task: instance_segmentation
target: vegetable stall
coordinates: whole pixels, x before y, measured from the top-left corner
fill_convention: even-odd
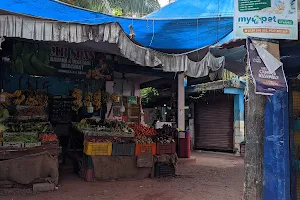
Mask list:
[[[84,119],[77,123],[73,123],[73,135],[79,134],[83,134],[84,152],[80,172],[81,176],[87,181],[115,179],[133,178],[162,177],[175,175],[175,171],[177,159],[176,150],[176,141],[178,137],[178,133],[177,129],[166,125],[161,128],[156,130],[152,127],[148,127],[142,124],[130,123],[114,120],[97,121],[90,119]]]

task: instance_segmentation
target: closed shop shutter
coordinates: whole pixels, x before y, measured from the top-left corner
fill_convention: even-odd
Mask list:
[[[207,98],[207,101],[198,101],[195,105],[195,120],[194,124],[195,128],[195,147],[199,149],[216,150],[233,150],[233,138],[234,114],[234,106],[233,95],[225,95],[223,94]]]

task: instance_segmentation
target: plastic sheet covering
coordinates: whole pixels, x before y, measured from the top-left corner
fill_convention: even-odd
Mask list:
[[[0,181],[11,181],[16,183],[25,185],[29,184],[42,182],[53,183],[57,186],[59,176],[58,165],[58,159],[46,152],[34,154],[13,159],[8,160],[0,161]]]
[[[154,49],[158,49],[165,52],[173,52],[173,49],[180,53],[196,49],[215,44],[232,32],[233,26],[233,0],[178,0],[172,4],[150,15],[143,19],[123,18],[90,11],[75,7],[53,0],[7,0],[1,1],[0,10],[34,17],[66,22],[90,25],[95,25],[118,22],[126,33],[130,33],[129,25],[133,25],[132,26],[136,35],[135,40],[144,46]]]
[[[212,78],[216,74],[220,74],[219,71],[222,71],[225,61],[224,57],[216,58],[209,52],[198,62],[191,60],[187,54],[168,54],[156,51],[136,44],[130,40],[118,23],[110,23],[95,25],[88,25],[72,23],[68,23],[22,16],[14,15],[0,15],[0,36],[30,39],[40,41],[52,41],[57,42],[64,41],[70,43],[84,43],[88,41],[93,41],[93,43],[106,43],[115,44],[118,48],[110,48],[112,49],[111,53],[122,56],[142,66],[147,66],[151,67],[162,66],[164,71],[173,72],[185,72],[188,76],[195,77],[200,77],[209,75],[211,71],[213,73]],[[100,47],[98,51],[102,50]]]

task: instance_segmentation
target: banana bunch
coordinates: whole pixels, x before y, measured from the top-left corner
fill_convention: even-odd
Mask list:
[[[74,96],[75,100],[74,99],[73,104],[72,109],[75,111],[77,111],[83,106],[82,101],[82,90],[78,89],[79,88],[74,88],[72,95],[73,98]]]
[[[39,104],[39,102],[35,97],[29,96],[26,98],[25,105],[30,106],[38,106]]]
[[[25,99],[25,95],[22,95],[18,97],[14,100],[14,104],[16,105],[20,105]]]
[[[20,97],[22,95],[22,91],[20,90],[16,90],[13,94],[12,96],[16,98]]]
[[[104,104],[105,104],[109,101],[110,97],[110,94],[108,92],[102,91],[102,95],[101,93],[102,97],[102,100],[100,101]]]
[[[11,98],[13,98],[13,94],[7,93],[9,92],[4,92],[5,96],[5,102],[3,103],[5,106],[9,106],[11,103]]]
[[[35,99],[38,101],[38,106],[48,107],[48,96],[45,94],[41,93],[41,94],[36,95]]]
[[[120,100],[120,96],[114,93],[113,94],[112,93],[110,97],[111,99],[114,103],[118,103]]]
[[[31,93],[26,95],[26,99],[24,96],[25,101],[25,105],[28,106],[39,106],[48,107],[48,96],[45,92],[41,91],[33,91],[35,92],[31,92]]]
[[[95,109],[95,110],[99,110],[101,106],[101,90],[98,90],[94,92],[93,97],[92,103]]]
[[[92,98],[93,94],[90,92],[86,92],[84,98],[84,106],[87,107],[90,105]]]
[[[16,90],[11,96],[11,98],[15,98],[13,102],[15,105],[20,105],[25,99],[25,95],[23,95],[21,90]]]

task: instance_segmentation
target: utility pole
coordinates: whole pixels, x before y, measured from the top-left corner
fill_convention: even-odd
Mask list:
[[[264,167],[263,163],[264,155],[264,139],[265,121],[265,117],[266,99],[270,99],[265,96],[255,94],[255,90],[254,81],[250,73],[250,63],[248,59],[246,70],[248,77],[247,83],[248,95],[248,108],[246,126],[246,130],[247,130],[245,138],[246,139],[245,162],[245,169],[244,192],[244,200],[262,200],[263,196],[263,171]],[[279,45],[269,42],[264,42],[258,41],[259,45],[266,48],[275,58],[280,59]]]

